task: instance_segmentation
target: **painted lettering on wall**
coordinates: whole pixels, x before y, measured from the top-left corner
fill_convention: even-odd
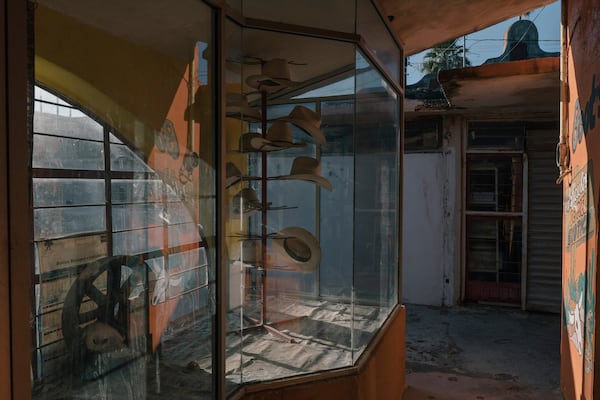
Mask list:
[[[596,119],[600,119],[600,104],[595,108],[600,101],[600,83],[596,87],[596,77],[594,74],[592,81],[590,95],[583,108],[581,108],[580,99],[577,99],[575,103],[574,120],[573,128],[571,138],[571,147],[574,153],[577,147],[581,142],[584,136],[587,136],[589,131],[595,128],[596,123]]]
[[[591,176],[591,160],[586,167],[582,168],[574,172],[573,180],[567,190],[564,207],[567,250],[571,251],[584,242],[595,232],[595,216],[594,203],[592,198],[591,183],[593,181]]]

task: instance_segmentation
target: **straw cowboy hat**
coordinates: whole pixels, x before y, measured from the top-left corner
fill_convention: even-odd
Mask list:
[[[285,121],[275,120],[271,125],[266,134],[266,138],[276,145],[283,149],[294,147],[302,147],[306,146],[306,142],[293,142],[293,133],[291,128]]]
[[[248,105],[247,97],[243,94],[239,93],[226,93],[226,116],[236,118],[253,122],[261,121],[261,114],[257,109],[253,108]]]
[[[304,106],[295,106],[288,116],[277,119],[280,121],[284,121],[292,123],[314,138],[315,142],[318,144],[323,145],[327,144],[326,138],[320,128],[321,124],[321,119],[318,113]]]
[[[304,272],[311,272],[317,268],[321,259],[321,249],[317,238],[305,229],[300,227],[289,227],[280,231],[272,240],[272,246],[274,253],[292,269]]]
[[[234,196],[230,205],[230,216],[233,218],[247,217],[253,215],[262,208],[262,205],[258,198],[257,194],[255,190],[251,188],[243,188]]]
[[[279,58],[261,62],[261,74],[253,75],[249,76],[246,80],[246,82],[250,87],[268,92],[275,92],[285,88],[291,87],[299,84],[299,82],[292,81],[289,68],[289,64],[287,60]]]
[[[289,175],[273,177],[269,179],[282,180],[302,180],[314,182],[328,191],[332,191],[332,185],[325,177],[320,176],[321,168],[320,161],[314,158],[305,156],[298,156],[293,161],[290,173]]]
[[[268,130],[265,137],[257,133],[246,133],[240,136],[239,152],[252,152],[261,151],[270,152],[295,147],[303,147],[307,144],[303,142],[293,142],[293,133],[291,128],[286,122],[280,121],[274,121]]]
[[[283,149],[282,147],[274,143],[260,134],[256,133],[249,132],[241,135],[239,141],[239,153],[256,152],[264,151],[267,152],[274,151]]]

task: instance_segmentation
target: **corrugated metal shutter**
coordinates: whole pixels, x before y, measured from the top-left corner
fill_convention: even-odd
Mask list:
[[[558,174],[558,170],[555,164],[555,149],[558,138],[558,130],[527,130],[528,181],[527,273],[526,309],[533,310],[560,312],[561,302],[561,267],[562,259],[561,254],[562,244],[561,240],[562,218],[562,186],[555,183]]]

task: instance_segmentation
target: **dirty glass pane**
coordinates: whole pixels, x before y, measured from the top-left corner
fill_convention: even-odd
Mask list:
[[[35,86],[34,95],[37,100],[35,107],[33,126],[34,132],[55,135],[70,137],[81,139],[97,140],[102,140],[103,136],[103,127],[97,122],[87,116],[78,109],[70,105],[55,95],[45,90],[38,86]]]
[[[354,101],[350,99],[332,101],[323,101],[321,105],[323,124],[327,126],[324,130],[328,137],[335,138],[326,148],[322,149],[323,173],[331,182],[336,189],[330,193],[324,193],[321,197],[321,217],[320,221],[321,241],[324,248],[336,248],[336,252],[323,252],[322,257],[322,263],[328,267],[320,269],[320,291],[323,296],[341,297],[350,302],[352,294],[352,282],[354,258],[353,245],[354,207],[353,197],[355,172],[354,167],[353,125]]]
[[[351,279],[333,284],[332,280],[341,269],[346,279],[352,274],[352,201],[353,193],[351,148],[344,147],[352,141],[353,101],[347,86],[331,85],[354,74],[354,46],[329,40],[244,29],[241,38],[242,53],[267,59],[271,66],[290,70],[291,81],[263,78],[259,64],[230,65],[228,86],[235,89],[239,83],[249,102],[244,114],[258,117],[245,119],[230,115],[227,119],[227,161],[231,180],[226,182],[227,210],[226,228],[228,263],[227,319],[230,332],[227,337],[227,379],[236,384],[277,379],[352,365],[351,333],[352,321]],[[328,117],[326,126],[322,102],[327,96],[350,99],[341,108],[339,116],[331,117],[332,107],[327,110]],[[286,43],[286,51],[276,53],[266,52],[257,43]],[[337,122],[346,119],[351,128],[341,131],[329,128],[335,118]],[[330,215],[336,216],[345,210],[348,221],[340,226]],[[311,48],[299,63],[296,48]],[[298,99],[300,93],[319,93],[318,97]],[[321,275],[329,278],[327,288],[321,285]],[[235,30],[230,36],[234,48]],[[348,250],[345,256],[339,254],[344,248]],[[332,55],[324,59],[321,54]]]
[[[145,400],[150,399],[214,399],[216,376],[213,372],[215,293],[215,183],[214,80],[213,11],[201,1],[177,2],[161,0],[150,3],[118,3],[84,6],[76,2],[40,2],[35,9],[35,88],[33,139],[33,175],[35,267],[31,291],[33,348],[31,369],[33,400],[79,399]]]
[[[36,135],[33,146],[33,168],[41,168],[87,170],[102,170],[104,167],[104,153],[102,143],[85,140],[74,139],[42,135]]]
[[[33,178],[34,207],[62,206],[78,204],[79,205],[95,205],[104,204],[105,200],[105,189],[103,180],[95,179],[71,179]]]
[[[48,239],[91,232],[95,232],[104,230],[106,225],[105,218],[105,206],[87,206],[85,207],[43,208],[34,210],[34,230],[36,240]]]
[[[116,205],[112,207],[112,226],[114,231],[119,231],[135,229],[154,226],[161,226],[165,221],[165,211],[162,204],[151,203],[149,204],[127,205]]]
[[[111,183],[111,195],[113,204],[149,202],[157,202],[162,201],[164,185],[160,180],[149,179],[140,181],[132,180],[113,180]]]
[[[354,271],[353,280],[354,292],[353,339],[354,361],[360,355],[398,301],[398,245],[398,192],[399,173],[398,169],[399,157],[399,99],[397,94],[390,90],[381,74],[363,57],[361,53],[356,52],[356,123],[354,139],[355,160],[354,183],[355,187],[354,200]]]
[[[135,171],[139,172],[144,171],[152,171],[145,162],[125,145],[112,144],[110,145],[111,163],[111,170],[116,171]]]

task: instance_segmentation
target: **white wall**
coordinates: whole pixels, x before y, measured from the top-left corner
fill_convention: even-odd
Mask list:
[[[406,154],[404,160],[403,236],[402,298],[404,303],[436,305],[441,305],[443,288],[443,265],[444,247],[443,238],[444,214],[443,210],[444,160],[442,153],[418,153],[414,154]]]
[[[422,304],[439,306],[456,304],[460,296],[460,279],[461,275],[459,246],[461,242],[460,215],[461,196],[457,187],[460,183],[461,160],[460,155],[460,139],[462,120],[447,117],[444,122],[444,149],[436,153],[409,153],[404,156],[403,242],[402,263],[402,303]]]

